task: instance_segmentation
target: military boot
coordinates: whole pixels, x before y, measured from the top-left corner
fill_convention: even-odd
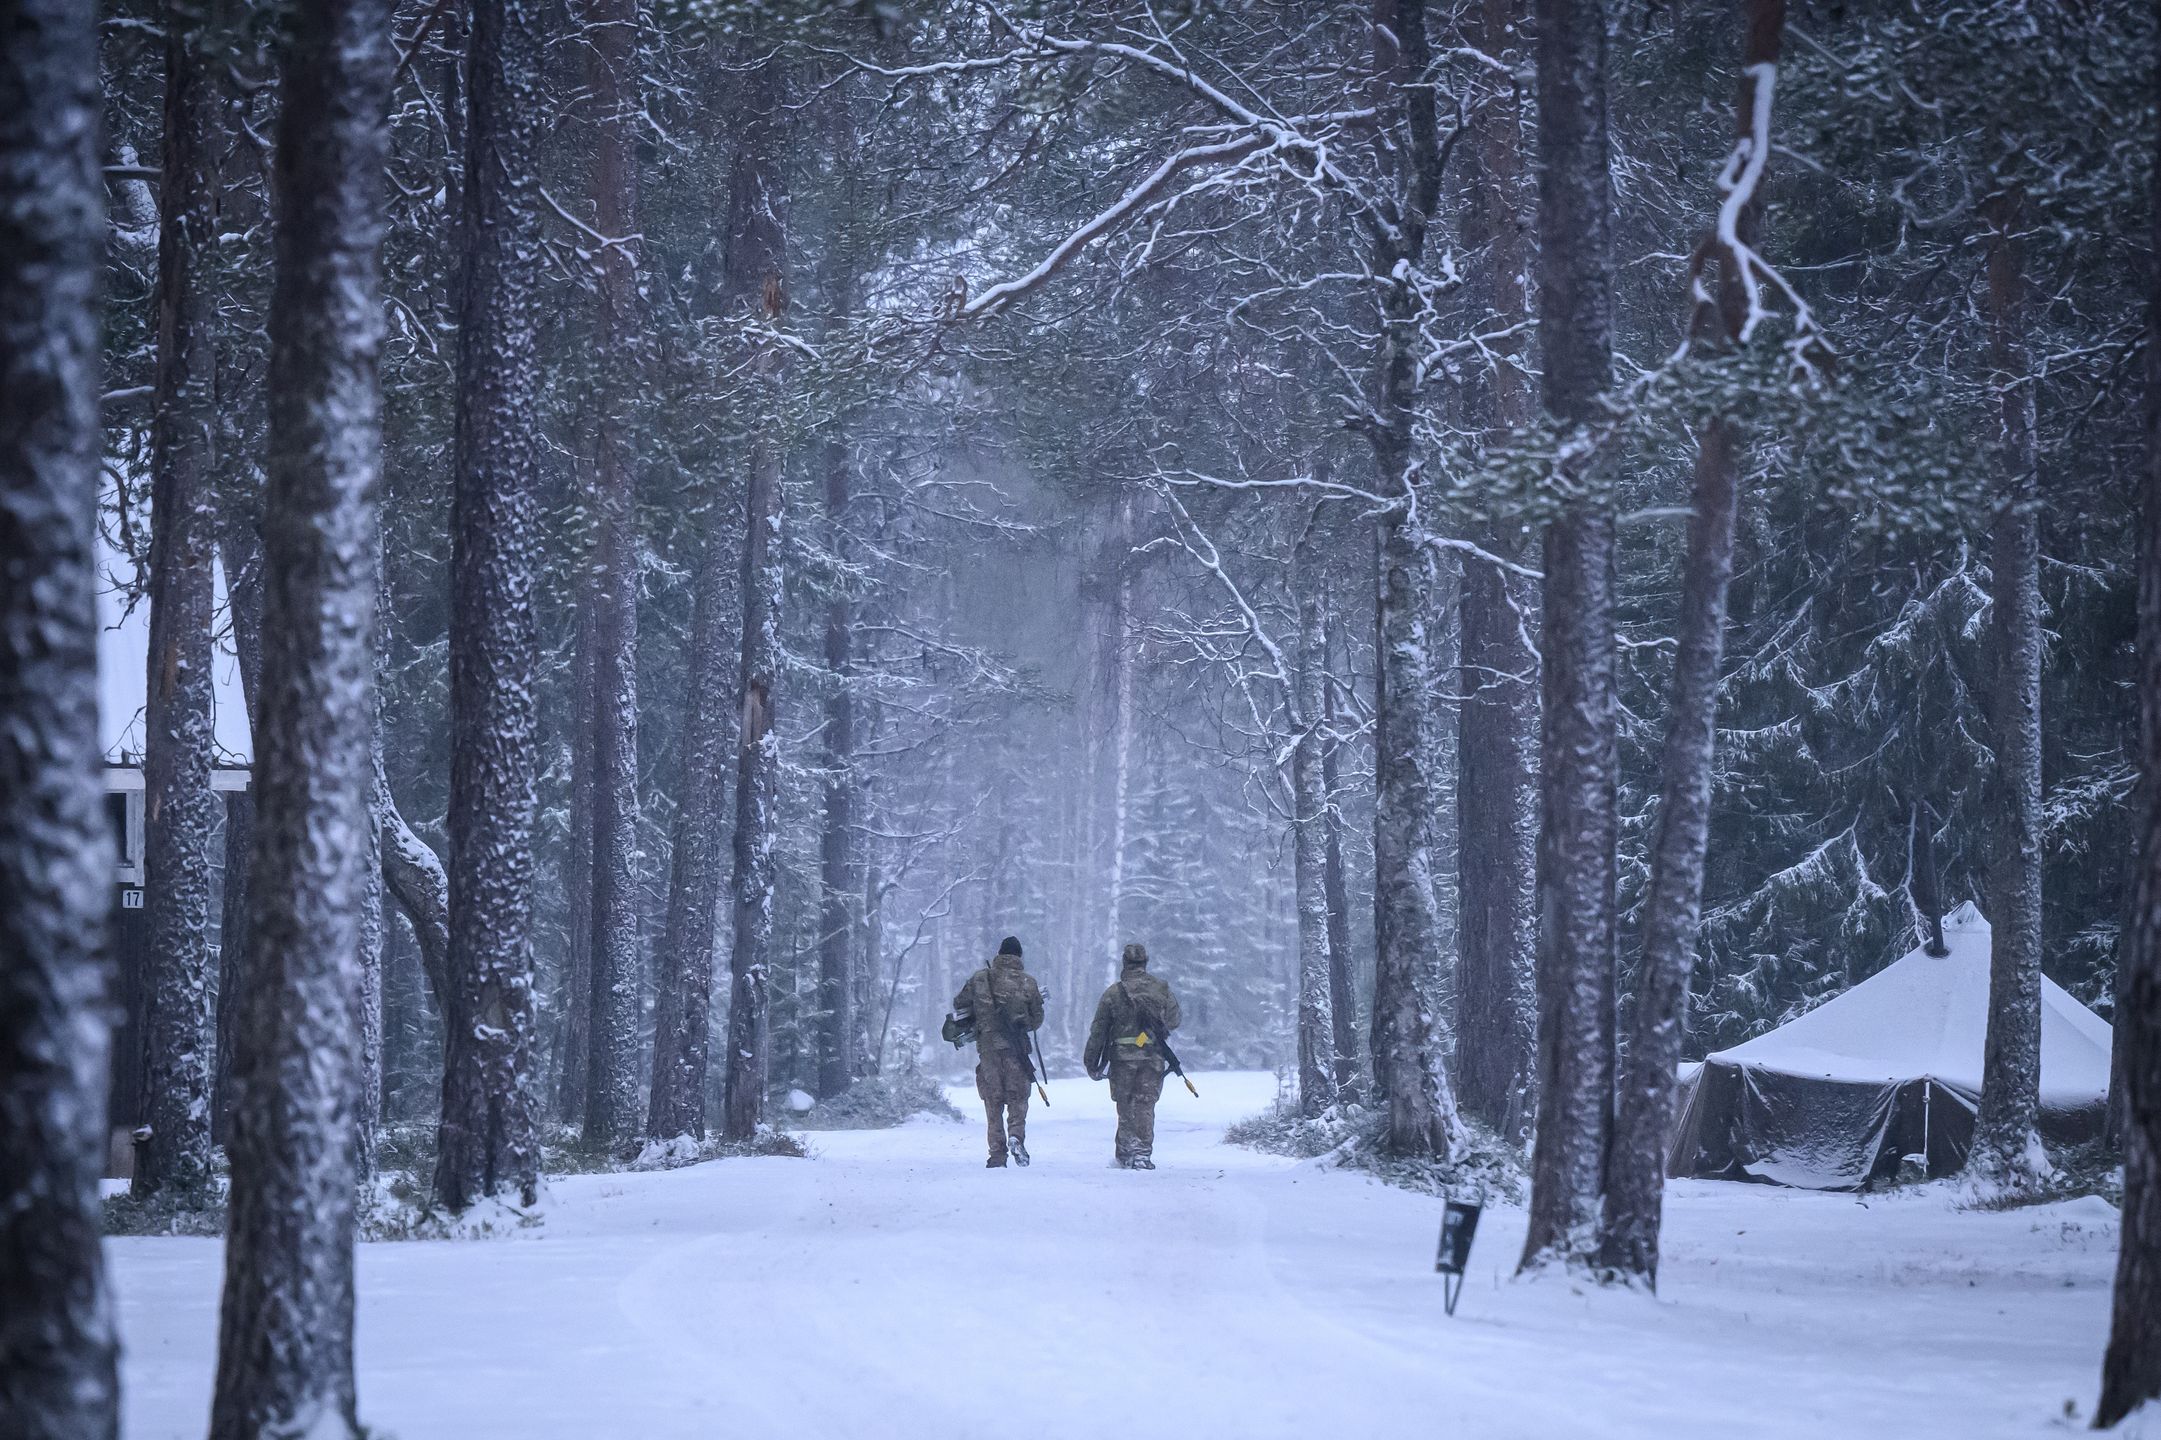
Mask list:
[[[1021,1167],[1027,1167],[1030,1163],[1030,1157],[1023,1140],[1016,1135],[1008,1139],[1008,1151],[1014,1163]]]

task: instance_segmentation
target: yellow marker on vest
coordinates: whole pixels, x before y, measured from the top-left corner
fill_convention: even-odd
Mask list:
[[[1149,1042],[1149,1036],[1144,1030],[1135,1037],[1135,1045],[1138,1047],[1145,1047]]]

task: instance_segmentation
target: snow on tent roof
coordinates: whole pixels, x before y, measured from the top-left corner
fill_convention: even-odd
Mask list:
[[[101,531],[97,545],[97,590],[95,600],[98,625],[99,737],[107,764],[139,765],[143,754],[149,635],[148,599],[135,598],[136,568],[130,556],[113,545]],[[219,618],[212,650],[215,764],[242,768],[253,763],[251,731],[227,614],[227,596],[222,566],[213,560],[214,608]]]
[[[1948,956],[1934,958],[1918,947],[1879,973],[1773,1031],[1708,1058],[1791,1076],[1865,1084],[1927,1078],[1973,1093],[1980,1089],[1988,1006],[1991,927],[1969,901],[1944,918]],[[2107,1096],[2112,1032],[2108,1024],[2055,983],[2042,978],[2041,1104],[2052,1109],[2090,1105]]]

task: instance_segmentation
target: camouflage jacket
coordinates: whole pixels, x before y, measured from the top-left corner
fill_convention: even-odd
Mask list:
[[[1044,1001],[1036,980],[1025,971],[1021,957],[1001,953],[987,966],[976,971],[955,996],[952,1008],[957,1015],[973,1015],[976,1020],[976,1041],[979,1053],[1013,1051],[1007,1031],[1017,1029],[1024,1035],[1041,1027],[1044,1017]]]
[[[1142,1011],[1148,1012],[1165,1035],[1175,1030],[1182,1021],[1178,1001],[1166,982],[1140,965],[1125,965],[1119,981],[1104,991],[1095,1012],[1084,1052],[1084,1063],[1091,1074],[1100,1076],[1112,1063],[1127,1063],[1150,1058],[1162,1063],[1155,1047],[1131,1044],[1143,1031]]]

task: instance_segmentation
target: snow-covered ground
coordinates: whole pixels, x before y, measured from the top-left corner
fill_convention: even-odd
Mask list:
[[[735,1160],[664,1173],[567,1178],[554,1184],[545,1228],[504,1241],[365,1245],[359,1261],[362,1418],[400,1440],[709,1437],[1058,1437],[1471,1436],[1961,1437],[2064,1435],[2067,1403],[2088,1410],[2096,1387],[2116,1233],[2114,1212],[2098,1199],[2000,1215],[1956,1211],[1939,1191],[1884,1200],[1689,1181],[1670,1191],[1667,1264],[1661,1297],[1578,1293],[1564,1281],[1510,1282],[1524,1221],[1514,1210],[1486,1216],[1458,1314],[1446,1318],[1432,1265],[1439,1202],[1218,1143],[1225,1123],[1263,1108],[1274,1088],[1266,1075],[1197,1076],[1203,1098],[1165,1092],[1154,1174],[1109,1170],[1111,1113],[1104,1087],[1061,1081],[1031,1114],[1032,1169],[984,1170],[980,1125],[921,1121],[894,1131],[816,1135],[814,1160]],[[219,1267],[216,1241],[123,1238],[109,1243],[121,1305],[129,1437],[197,1437],[208,1413]]]

